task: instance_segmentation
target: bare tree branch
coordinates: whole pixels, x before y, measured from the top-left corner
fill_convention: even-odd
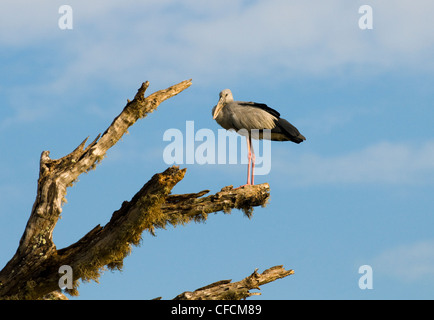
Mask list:
[[[222,280],[198,289],[192,292],[187,291],[175,297],[173,300],[239,300],[244,299],[253,295],[260,295],[260,292],[250,292],[250,290],[255,289],[260,290],[260,286],[285,277],[294,274],[294,270],[286,270],[281,266],[276,266],[266,270],[261,274],[257,273],[257,269],[249,276],[240,281],[232,283],[231,280]]]
[[[169,195],[161,209],[168,215],[174,219],[177,217],[182,216],[189,221],[192,219],[196,221],[200,221],[207,218],[207,214],[215,212],[222,211],[229,213],[231,209],[236,208],[244,211],[245,215],[250,218],[253,211],[253,206],[265,206],[269,198],[269,187],[268,183],[257,185],[247,185],[241,188],[234,189],[230,186],[225,187],[219,192],[214,195],[200,198],[199,197],[209,192],[208,189],[195,194],[173,195]]]

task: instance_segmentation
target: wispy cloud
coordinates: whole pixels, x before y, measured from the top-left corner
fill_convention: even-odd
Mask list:
[[[289,181],[296,181],[297,185],[345,184],[364,183],[380,183],[393,184],[397,183],[410,184],[434,183],[434,141],[430,140],[422,144],[415,145],[408,143],[402,143],[380,142],[357,151],[331,156],[327,156],[316,154],[291,155],[290,160],[285,162],[280,161],[273,156],[272,161],[272,171],[277,170],[283,175],[290,177]]]
[[[155,87],[164,87],[184,79],[193,78],[196,84],[230,85],[244,79],[246,74],[253,78],[260,77],[272,83],[277,78],[295,77],[315,73],[327,74],[331,70],[353,66],[358,70],[388,70],[392,65],[401,68],[417,66],[426,71],[434,69],[430,59],[434,41],[430,34],[434,27],[434,22],[429,13],[434,11],[434,2],[422,0],[415,2],[407,0],[396,1],[386,0],[372,5],[374,10],[374,30],[366,31],[358,30],[358,4],[342,0],[305,2],[277,0],[265,1],[230,1],[208,2],[189,0],[177,3],[168,0],[160,1],[153,0],[139,3],[135,1],[75,1],[71,3],[74,14],[74,30],[63,31],[58,28],[59,5],[47,0],[33,2],[5,0],[1,2],[0,43],[5,52],[27,51],[37,47],[53,54],[53,59],[38,66],[48,75],[26,84],[15,83],[5,86],[5,96],[8,101],[14,101],[18,95],[27,95],[28,100],[35,101],[35,93],[44,93],[53,97],[91,89],[97,84],[129,89],[142,81],[150,79]],[[4,128],[14,123],[25,123],[44,115],[46,109],[29,104],[16,105],[12,102],[6,107],[12,109],[12,115],[2,120],[0,126]],[[349,120],[340,115],[328,115],[322,124],[336,125]],[[41,74],[35,69],[34,74]]]
[[[404,281],[425,280],[423,281],[434,280],[434,240],[429,240],[411,244],[399,246],[385,251],[376,257],[373,261],[372,267],[374,268],[374,272],[379,272],[391,276],[396,277]]]
[[[281,77],[308,74],[326,73],[337,68],[355,66],[357,70],[387,70],[391,67],[418,67],[422,70],[432,70],[434,66],[430,54],[434,46],[434,40],[430,33],[434,26],[430,13],[434,11],[434,2],[426,0],[413,1],[405,0],[395,1],[387,0],[372,4],[374,12],[374,30],[363,31],[358,28],[359,4],[342,0],[305,2],[280,0],[248,2],[244,1],[220,1],[216,3],[193,0],[188,0],[181,3],[170,1],[147,1],[141,4],[134,1],[117,2],[113,1],[74,1],[71,5],[74,11],[74,29],[67,32],[61,31],[57,28],[58,6],[51,1],[40,1],[30,4],[23,1],[3,1],[0,25],[0,42],[3,46],[24,47],[56,40],[56,46],[69,55],[65,70],[59,77],[66,77],[73,83],[78,80],[100,78],[121,82],[138,74],[155,79],[163,77],[168,81],[191,77],[205,81],[210,78],[224,79],[249,75]]]

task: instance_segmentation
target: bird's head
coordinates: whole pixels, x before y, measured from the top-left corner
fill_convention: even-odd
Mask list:
[[[233,101],[233,99],[232,92],[229,90],[231,89],[225,89],[219,93],[219,100],[216,107],[213,115],[213,119],[216,119],[218,115],[224,106],[229,102]]]

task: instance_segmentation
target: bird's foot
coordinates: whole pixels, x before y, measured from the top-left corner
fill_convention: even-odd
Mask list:
[[[253,184],[247,183],[249,184],[242,185],[236,188],[233,189],[235,190],[240,189],[246,187],[246,186],[250,186]]]

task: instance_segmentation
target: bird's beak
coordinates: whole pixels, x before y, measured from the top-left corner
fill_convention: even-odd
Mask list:
[[[221,98],[218,102],[218,103],[214,112],[213,119],[215,120],[218,115],[223,107],[224,105],[222,100]]]

